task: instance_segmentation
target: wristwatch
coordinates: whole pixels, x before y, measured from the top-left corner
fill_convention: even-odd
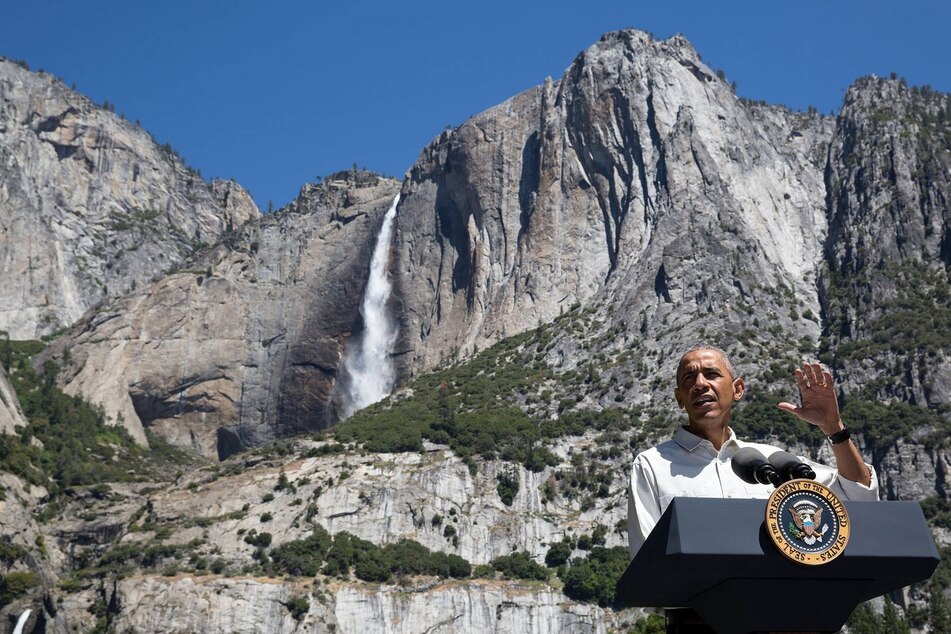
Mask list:
[[[843,428],[842,430],[834,434],[827,437],[828,441],[831,445],[835,445],[843,443],[851,438],[851,433],[849,429]]]

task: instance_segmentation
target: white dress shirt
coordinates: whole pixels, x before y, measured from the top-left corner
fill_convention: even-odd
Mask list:
[[[739,441],[731,428],[729,437],[718,452],[711,442],[680,427],[672,439],[640,453],[633,462],[628,489],[628,528],[630,555],[634,557],[674,497],[749,498],[767,498],[775,488],[771,485],[747,484],[733,472],[730,460],[741,447],[753,447],[767,456],[781,449],[768,445]],[[816,471],[816,481],[829,487],[842,500],[878,500],[877,478],[874,469],[869,465],[872,485],[868,486],[843,478],[836,469],[799,457]]]

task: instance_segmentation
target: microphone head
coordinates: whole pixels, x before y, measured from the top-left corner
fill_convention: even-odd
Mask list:
[[[731,466],[735,474],[745,482],[752,484],[759,484],[756,474],[757,467],[768,464],[766,458],[761,452],[754,448],[750,447],[743,447],[737,451],[731,460]]]
[[[816,475],[813,469],[791,453],[784,451],[778,451],[771,454],[768,459],[770,465],[772,465],[785,481],[798,478],[814,479]]]
[[[778,471],[782,474],[786,469],[790,469],[797,464],[801,464],[798,458],[792,454],[786,451],[777,451],[769,455],[768,459],[769,463]]]

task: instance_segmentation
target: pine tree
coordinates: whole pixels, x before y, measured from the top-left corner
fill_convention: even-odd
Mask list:
[[[883,631],[881,617],[866,603],[860,605],[854,610],[847,623],[850,634],[879,634]]]
[[[942,632],[951,632],[951,611],[949,608],[948,601],[944,594],[943,590],[939,584],[932,582],[930,588],[929,615],[929,627],[931,632],[939,633]]]
[[[882,619],[883,631],[892,634],[910,634],[910,628],[904,618],[899,614],[891,600],[886,595]]]

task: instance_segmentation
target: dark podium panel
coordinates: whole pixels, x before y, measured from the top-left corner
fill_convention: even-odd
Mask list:
[[[931,577],[940,560],[933,538],[917,502],[844,502],[851,521],[850,541],[839,558],[818,567],[799,564],[784,557],[773,545],[765,530],[766,500],[678,498],[672,502],[618,583],[616,596],[621,607],[692,607],[716,632],[838,632],[858,603]]]

